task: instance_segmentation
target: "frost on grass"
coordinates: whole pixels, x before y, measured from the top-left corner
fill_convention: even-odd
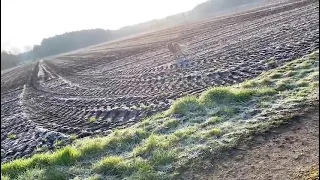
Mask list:
[[[307,56],[293,61],[281,67],[264,73],[256,78],[237,85],[226,87],[214,87],[206,91],[199,97],[189,96],[178,99],[172,105],[168,111],[160,113],[130,127],[115,131],[106,137],[88,138],[76,140],[70,145],[51,153],[38,154],[26,159],[19,159],[6,163],[1,166],[2,179],[35,179],[39,178],[82,179],[174,179],[179,173],[178,169],[197,159],[201,159],[207,156],[212,157],[220,151],[226,150],[238,144],[242,139],[258,132],[262,132],[290,120],[293,112],[298,112],[308,100],[312,100],[312,94],[319,86],[319,53],[317,51]],[[58,178],[48,172],[57,172]]]

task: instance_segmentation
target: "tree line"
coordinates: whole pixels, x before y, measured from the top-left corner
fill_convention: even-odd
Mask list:
[[[168,27],[174,25],[176,25],[190,21],[196,20],[213,15],[219,12],[223,12],[244,5],[248,5],[256,3],[262,3],[266,0],[210,0],[196,6],[190,11],[166,17],[167,18],[153,20],[130,26],[126,26],[117,30],[94,29],[77,31],[67,32],[66,33],[43,39],[39,45],[34,45],[32,50],[30,51],[15,55],[5,51],[1,52],[1,70],[15,66],[28,60],[34,60],[67,52],[94,45],[119,38],[155,29]]]
[[[11,54],[11,52],[3,51],[1,53],[1,70],[7,69],[18,65],[19,63],[19,57],[16,55]]]

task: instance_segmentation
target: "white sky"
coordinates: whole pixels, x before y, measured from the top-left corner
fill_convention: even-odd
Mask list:
[[[27,46],[31,47],[35,44],[39,44],[43,38],[49,37],[66,32],[85,29],[101,28],[106,29],[117,29],[127,25],[130,25],[154,19],[164,18],[166,16],[190,10],[195,6],[206,0],[1,0],[1,49],[9,50],[13,53],[17,53],[24,50]]]

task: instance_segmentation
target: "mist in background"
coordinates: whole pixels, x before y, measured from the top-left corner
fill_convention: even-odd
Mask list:
[[[187,0],[124,0],[80,0],[82,1],[70,0],[66,1],[62,0],[49,1],[37,0],[1,0],[1,65],[6,64],[2,69],[6,69],[19,64],[37,60],[41,58],[71,51],[128,36],[152,30],[169,27],[209,17],[235,12],[240,9],[247,8],[263,4],[266,0]],[[15,63],[4,63],[10,56],[10,61],[15,58]]]
[[[57,34],[62,34],[66,32],[77,31],[85,29],[93,29],[98,28],[115,30],[127,25],[131,25],[154,19],[164,18],[164,17],[189,10],[198,4],[204,2],[205,0],[120,0],[45,0],[1,0],[1,49],[13,51],[25,51],[25,47],[40,43],[43,38],[51,37]]]

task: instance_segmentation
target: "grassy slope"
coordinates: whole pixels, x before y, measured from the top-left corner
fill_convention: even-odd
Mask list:
[[[256,133],[265,131],[288,121],[312,99],[311,93],[319,87],[319,52],[317,51],[307,56],[293,61],[279,68],[266,72],[254,79],[234,86],[210,88],[199,97],[188,96],[175,101],[169,110],[151,117],[128,128],[115,131],[106,137],[79,139],[72,144],[52,153],[38,154],[30,158],[17,160],[1,165],[2,178],[13,179],[123,179],[175,179],[179,177],[179,173],[194,160],[216,155],[220,152],[236,146],[243,139]]]

